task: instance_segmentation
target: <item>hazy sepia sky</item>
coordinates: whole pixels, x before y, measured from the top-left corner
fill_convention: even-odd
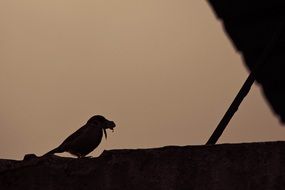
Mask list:
[[[159,147],[169,145],[193,145],[205,143],[221,118],[248,74],[242,62],[241,56],[237,53],[224,32],[221,24],[217,19],[206,1],[196,0],[145,0],[141,1],[127,0],[85,0],[81,1],[71,0],[50,0],[46,1],[30,0],[0,1],[0,84],[1,88],[0,109],[0,158],[22,159],[25,154],[30,153],[41,155],[58,145],[70,134],[83,125],[92,115],[101,114],[118,123],[114,133],[110,133],[107,141],[103,141],[99,149],[90,155],[97,155],[104,149]],[[219,143],[284,140],[285,130],[274,116],[261,94],[259,87],[255,85],[226,130]]]

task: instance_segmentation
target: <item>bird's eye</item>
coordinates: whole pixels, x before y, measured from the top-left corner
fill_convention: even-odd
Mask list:
[[[97,125],[100,123],[97,121],[93,121],[92,124]]]
[[[106,118],[100,115],[96,115],[92,117],[88,120],[88,123],[98,124],[99,123],[103,123],[109,120],[105,119]]]
[[[102,116],[98,116],[96,117],[97,121],[101,122],[105,122],[107,120]]]

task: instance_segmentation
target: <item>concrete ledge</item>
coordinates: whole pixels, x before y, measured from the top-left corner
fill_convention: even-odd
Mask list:
[[[250,190],[262,190],[285,189],[285,142],[267,142],[263,143],[228,144],[205,146],[172,146],[150,149],[141,149],[111,150],[105,151],[99,158],[85,158],[79,159],[67,158],[63,158],[56,156],[38,157],[28,156],[24,161],[4,160],[0,160],[0,190],[20,189],[27,189],[31,190],[36,189],[46,190],[51,189],[69,190],[78,189],[94,189],[99,190],[103,189],[118,190],[188,190],[193,189],[210,190],[227,190],[231,189]]]

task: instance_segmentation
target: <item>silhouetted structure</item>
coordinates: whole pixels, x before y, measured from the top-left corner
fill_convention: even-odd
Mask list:
[[[17,190],[21,189],[38,190],[72,190],[85,189],[108,190],[220,190],[283,190],[285,186],[285,142],[270,142],[268,143],[230,144],[207,146],[191,146],[179,147],[175,146],[152,149],[122,150],[113,150],[105,151],[99,158],[84,158],[78,159],[53,156],[34,158],[31,157],[23,161],[7,160],[0,160],[0,190]]]
[[[285,123],[285,71],[284,67],[285,57],[285,34],[284,30],[285,20],[285,0],[279,0],[269,1],[249,0],[230,1],[226,0],[208,0],[218,17],[223,21],[224,27],[227,33],[232,40],[237,50],[241,52],[247,66],[252,72],[257,82],[261,84],[264,94],[274,111],[280,118],[283,123]],[[262,62],[259,68],[255,68],[258,62]]]

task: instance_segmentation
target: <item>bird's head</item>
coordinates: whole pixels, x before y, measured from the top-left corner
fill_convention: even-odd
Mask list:
[[[105,137],[107,140],[107,136],[106,129],[110,129],[110,130],[114,131],[114,129],[116,126],[116,124],[112,121],[111,121],[100,115],[96,115],[92,117],[87,121],[87,124],[90,124],[98,126],[102,128],[104,132]]]

